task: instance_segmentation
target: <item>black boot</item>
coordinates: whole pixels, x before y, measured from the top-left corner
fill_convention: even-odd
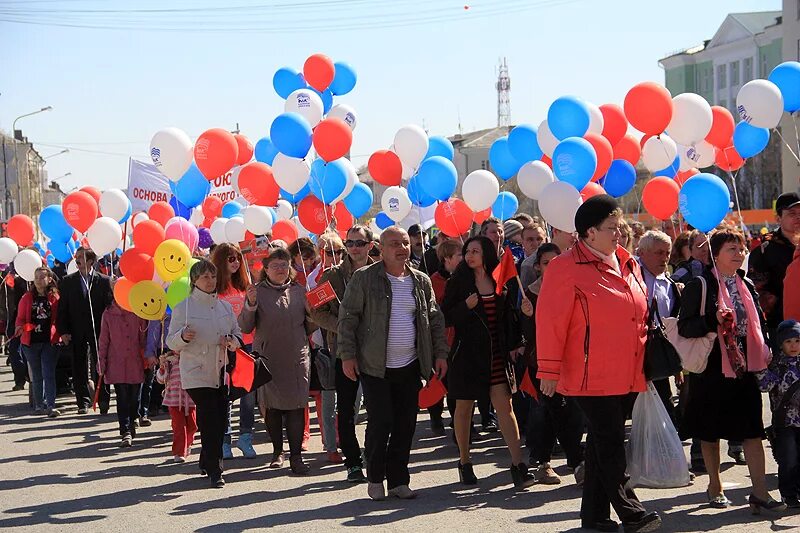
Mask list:
[[[510,469],[514,485],[519,490],[525,489],[535,484],[535,477],[529,473],[525,463],[521,463],[518,465],[512,465],[511,469]]]
[[[463,464],[459,461],[457,465],[458,469],[459,477],[459,482],[464,485],[475,485],[478,483],[478,479],[474,473],[472,463],[467,463]]]

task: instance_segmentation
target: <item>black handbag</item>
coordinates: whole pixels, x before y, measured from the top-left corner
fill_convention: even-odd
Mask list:
[[[664,379],[677,374],[683,370],[680,357],[675,348],[666,336],[655,300],[653,300],[650,307],[648,322],[647,340],[645,345],[644,368],[645,377],[649,381]]]
[[[311,350],[310,381],[309,389],[313,391],[320,391],[335,390],[336,386],[335,377],[335,359],[326,348],[314,348]]]
[[[272,380],[272,376],[267,366],[265,358],[254,352],[248,355],[252,356],[254,363],[254,372],[252,385],[250,391],[240,387],[236,387],[231,383],[228,390],[228,399],[232,402],[258,389],[258,388]],[[233,366],[235,367],[235,354],[232,358],[234,362]],[[229,358],[231,358],[233,352],[229,352]]]

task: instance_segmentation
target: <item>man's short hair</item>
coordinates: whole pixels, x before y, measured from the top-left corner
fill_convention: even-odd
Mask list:
[[[645,250],[643,251],[651,250],[657,242],[665,243],[671,250],[672,242],[669,236],[664,232],[657,230],[649,230],[643,234],[638,243],[639,250]]]

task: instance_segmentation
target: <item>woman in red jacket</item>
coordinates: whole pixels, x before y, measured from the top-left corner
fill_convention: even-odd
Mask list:
[[[21,348],[26,359],[29,370],[35,413],[46,413],[53,419],[61,413],[55,408],[56,388],[56,378],[55,374],[58,358],[58,351],[54,346],[59,339],[55,328],[59,297],[53,272],[49,268],[41,267],[35,270],[34,281],[31,287],[20,300],[15,327],[15,337],[21,337]]]
[[[646,290],[637,261],[619,243],[622,221],[622,212],[613,198],[607,195],[599,195],[589,199],[578,208],[574,221],[580,239],[575,246],[552,261],[542,285],[536,310],[538,376],[542,393],[550,397],[556,392],[576,399],[588,420],[588,431],[581,517],[583,527],[603,531],[616,531],[619,525],[610,518],[610,505],[615,509],[627,532],[655,531],[662,521],[656,512],[647,513],[632,490],[627,487],[625,441],[626,399],[629,393],[645,391],[643,361],[646,336],[647,301]]]

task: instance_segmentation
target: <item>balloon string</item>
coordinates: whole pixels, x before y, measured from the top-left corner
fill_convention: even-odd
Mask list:
[[[794,157],[796,161],[800,164],[800,157],[798,157],[798,155],[786,141],[782,135],[779,129],[777,127],[772,129],[777,133],[781,140],[784,144],[789,150]]]
[[[741,227],[743,233],[749,237],[749,231],[746,227],[740,207],[739,197],[736,182],[736,178],[738,175],[739,171],[738,169],[735,175],[728,169],[728,174],[731,180],[733,187],[735,201]]]
[[[796,112],[791,114],[793,121],[797,146],[798,153],[800,153],[800,134],[798,133],[797,116]]]

